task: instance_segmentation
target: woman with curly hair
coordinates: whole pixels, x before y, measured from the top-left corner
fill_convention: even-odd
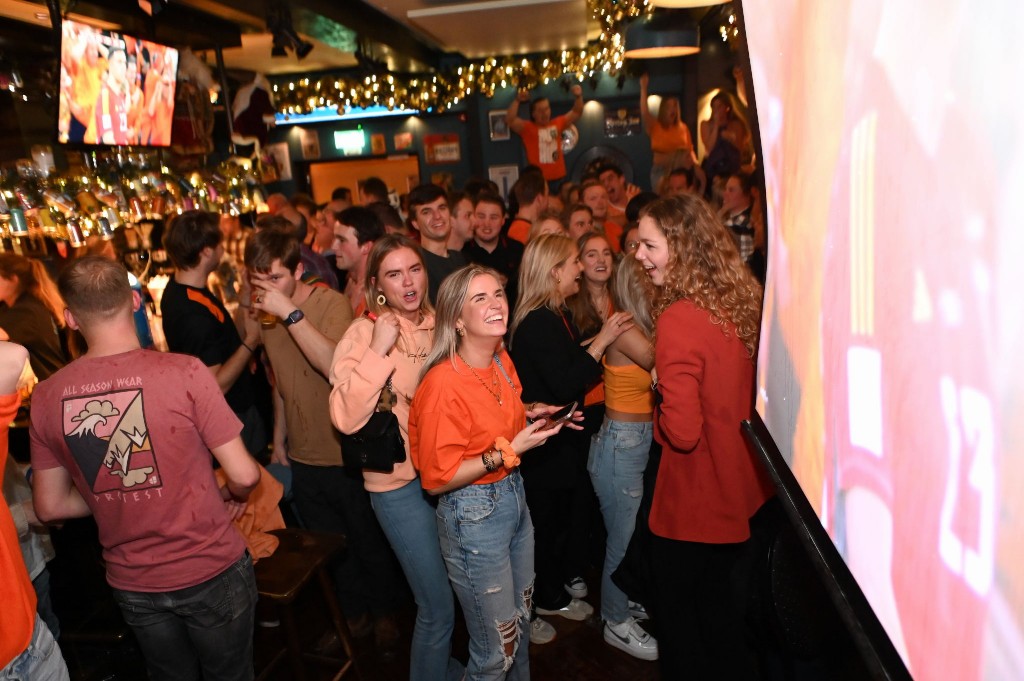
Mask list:
[[[686,195],[653,202],[641,211],[637,259],[645,269],[654,293],[656,394],[654,437],[663,448],[649,521],[656,602],[650,604],[659,627],[660,659],[664,678],[725,679],[756,679],[757,669],[745,636],[740,594],[750,576],[743,571],[743,556],[751,533],[750,520],[773,494],[770,480],[745,443],[739,424],[751,414],[762,289],[742,261],[728,230],[701,198]]]

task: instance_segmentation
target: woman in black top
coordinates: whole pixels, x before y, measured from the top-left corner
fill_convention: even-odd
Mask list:
[[[566,298],[578,292],[580,275],[579,250],[570,238],[559,235],[543,235],[527,244],[520,269],[519,298],[512,321],[510,351],[523,386],[523,400],[562,406],[577,400],[581,405],[585,394],[602,376],[601,358],[606,348],[623,332],[632,327],[628,313],[611,314],[597,334],[586,346],[565,305]],[[536,576],[534,599],[538,612],[582,621],[594,611],[589,604],[571,597],[564,587],[571,574],[567,574],[565,549],[570,530],[568,521],[573,491],[584,481],[587,445],[576,430],[564,429],[539,448],[536,456],[524,460],[521,466],[527,501],[535,527],[535,560]],[[532,639],[550,639],[551,629],[536,621],[531,629]]]
[[[61,330],[66,326],[63,317],[64,303],[54,283],[48,274],[42,262],[10,253],[2,253],[0,257],[0,340],[9,340],[28,348],[31,367],[39,380],[44,380],[61,368],[67,363],[67,357],[61,341]]]

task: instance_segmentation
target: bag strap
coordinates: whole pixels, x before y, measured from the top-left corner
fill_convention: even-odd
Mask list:
[[[389,375],[385,384],[380,393],[375,411],[390,412],[397,401],[397,397],[394,392],[393,388],[391,375]]]

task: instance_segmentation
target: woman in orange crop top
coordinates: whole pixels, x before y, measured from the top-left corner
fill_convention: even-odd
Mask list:
[[[540,417],[552,409],[541,404],[528,411],[521,401],[522,386],[502,343],[509,316],[508,304],[497,271],[470,265],[448,276],[438,290],[434,345],[425,362],[423,378],[414,397],[409,418],[410,450],[423,486],[430,494],[440,495],[436,516],[438,534],[449,577],[464,612],[470,639],[467,679],[529,679],[529,618],[534,577],[533,529],[518,468],[519,455],[541,444],[561,429],[561,423],[550,426],[542,419],[527,425],[527,417]]]
[[[602,572],[601,605],[605,642],[640,659],[655,661],[658,657],[657,641],[642,628],[632,614],[627,595],[615,585],[610,577],[622,560],[633,533],[635,521],[642,497],[643,477],[653,436],[653,395],[650,371],[654,362],[651,340],[653,325],[647,291],[642,282],[642,268],[634,258],[625,258],[618,266],[613,287],[615,308],[632,313],[634,327],[617,337],[604,356],[605,416],[600,429],[591,441],[588,463],[588,470],[599,501],[607,532],[606,553]]]
[[[675,168],[698,168],[691,133],[686,123],[681,120],[679,99],[675,97],[663,97],[656,117],[652,114],[648,102],[648,92],[649,76],[644,74],[640,76],[640,110],[645,131],[650,138],[653,157],[651,173],[651,190],[661,194],[661,182]]]

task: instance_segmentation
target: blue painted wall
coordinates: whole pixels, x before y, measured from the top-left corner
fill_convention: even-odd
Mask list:
[[[315,124],[304,127],[318,131],[323,161],[347,158],[334,148],[333,132],[361,127],[368,136],[379,133],[385,136],[388,154],[412,153],[420,157],[420,176],[427,182],[434,172],[451,172],[458,187],[472,176],[487,177],[488,167],[508,164],[523,165],[526,161],[519,138],[514,133],[508,141],[490,141],[487,115],[489,111],[505,109],[515,96],[515,88],[500,89],[490,100],[475,95],[448,113],[405,117],[389,117]],[[586,103],[583,116],[577,123],[579,143],[566,157],[570,180],[581,171],[581,158],[593,147],[604,146],[620,151],[628,162],[627,176],[645,189],[648,184],[651,156],[648,137],[644,134],[612,138],[605,136],[604,117],[622,107],[635,111],[639,105],[639,84],[636,78],[627,76],[621,90],[616,79],[605,77],[582,84]],[[683,116],[695,138],[697,134],[696,107],[698,88],[705,89],[713,82],[717,88],[734,58],[725,50],[711,48],[697,56],[648,62],[651,76],[650,94],[680,97]],[[295,178],[292,182],[272,184],[268,189],[290,194],[307,188],[297,126],[283,126],[271,132],[270,142],[288,141],[290,148]],[[458,133],[461,144],[461,159],[459,163],[427,165],[423,151],[423,135]],[[550,98],[554,115],[563,114],[571,108],[573,99],[570,93],[556,81],[532,93]],[[395,151],[394,134],[409,131],[413,136],[413,147],[405,151]],[[528,105],[520,107],[521,115],[528,115]]]

